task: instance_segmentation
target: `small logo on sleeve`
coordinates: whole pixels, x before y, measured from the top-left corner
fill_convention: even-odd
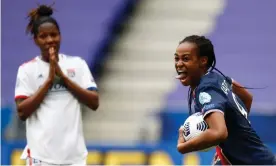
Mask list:
[[[210,102],[211,101],[211,97],[208,93],[204,92],[201,92],[199,95],[199,100],[200,104],[204,105],[205,104]]]

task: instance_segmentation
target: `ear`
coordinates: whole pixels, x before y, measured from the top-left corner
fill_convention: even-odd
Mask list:
[[[208,63],[208,57],[207,56],[203,56],[201,57],[200,58],[200,67],[206,67]]]

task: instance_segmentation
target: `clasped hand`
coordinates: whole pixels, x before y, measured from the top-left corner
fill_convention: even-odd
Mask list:
[[[54,80],[55,79],[55,75],[56,76],[62,79],[66,77],[66,76],[62,71],[58,63],[58,60],[56,55],[56,51],[52,46],[49,50],[49,57],[50,67],[50,71],[49,76],[50,80]]]

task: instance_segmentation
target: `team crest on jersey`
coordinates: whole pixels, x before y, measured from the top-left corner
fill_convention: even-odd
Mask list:
[[[74,77],[75,75],[75,69],[67,69],[67,73],[69,77]]]
[[[202,103],[202,105],[206,103],[209,103],[211,101],[211,97],[208,93],[204,92],[201,92],[199,95],[199,101],[201,105]]]

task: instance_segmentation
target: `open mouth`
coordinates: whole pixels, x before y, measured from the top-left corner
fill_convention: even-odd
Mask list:
[[[180,79],[178,80],[183,81],[187,78],[188,74],[186,71],[179,71],[181,70],[177,71],[178,75],[177,74],[176,79]]]

